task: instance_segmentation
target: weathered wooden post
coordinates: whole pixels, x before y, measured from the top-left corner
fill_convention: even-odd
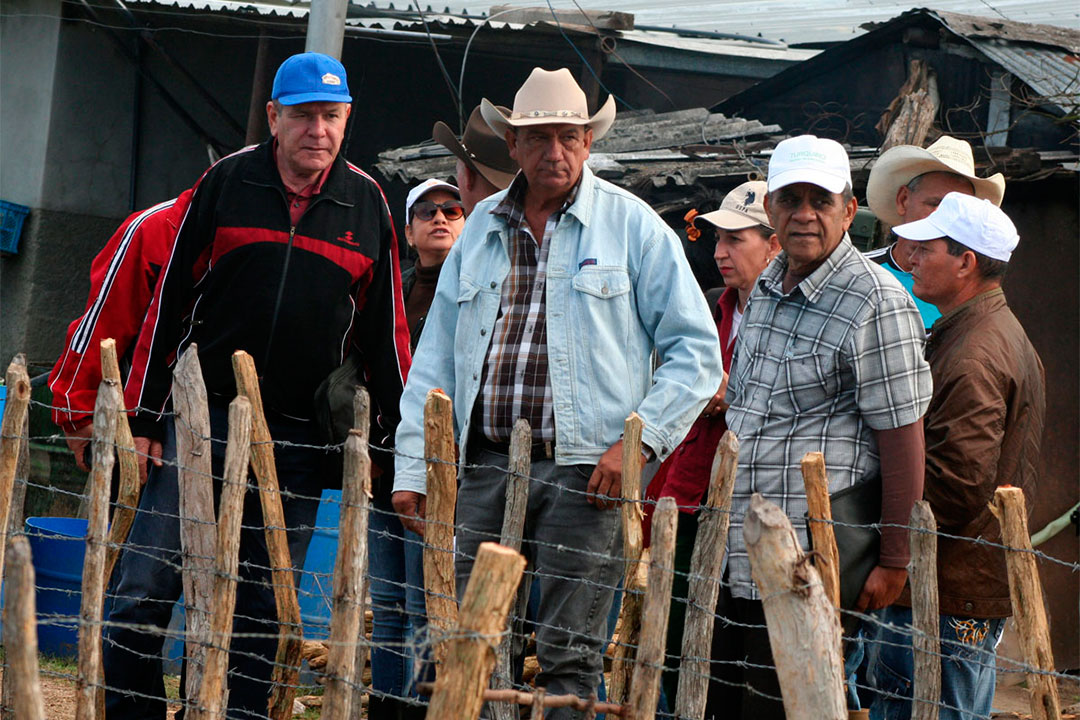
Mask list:
[[[715,620],[714,609],[717,603],[730,519],[730,509],[738,455],[738,442],[733,432],[727,430],[720,441],[715,454],[707,502],[698,519],[698,529],[691,561],[691,570],[675,713],[677,717],[698,720],[704,717],[710,671],[709,660]]]
[[[643,422],[635,412],[624,421],[623,445],[622,512],[625,569],[623,585],[624,591],[618,621],[620,633],[613,655],[609,696],[613,703],[622,703],[627,697],[634,666],[637,642],[641,627],[648,558],[648,553],[644,550],[642,522],[644,516],[641,489],[641,441]]]
[[[752,576],[762,597],[772,651],[788,720],[845,720],[847,716],[840,637],[841,630],[835,607],[825,595],[818,572],[807,560],[799,545],[790,521],[779,507],[754,493],[744,523],[744,537],[751,565]]]
[[[648,581],[643,608],[641,634],[628,701],[630,716],[633,720],[649,720],[654,717],[660,690],[659,684],[664,665],[665,646],[674,574],[674,558],[678,513],[674,499],[670,497],[661,497],[653,517],[651,549],[648,572]]]
[[[436,664],[442,666],[447,654],[446,634],[456,626],[458,613],[456,594],[453,547],[454,535],[455,508],[457,493],[457,470],[454,441],[452,401],[441,390],[435,389],[428,392],[424,412],[425,442],[425,455],[427,459],[427,489],[424,555],[423,559],[429,634],[434,644],[433,650]]]
[[[520,553],[523,538],[529,490],[529,475],[531,471],[531,429],[527,421],[522,418],[515,423],[511,436],[503,526],[501,531],[500,544]],[[497,653],[495,673],[492,678],[492,689],[508,689],[512,687],[512,656],[517,649],[514,636],[516,619],[524,617],[528,599],[523,586],[519,585],[508,622],[509,631],[500,644]],[[492,703],[491,708],[495,720],[518,720],[518,710],[513,703]]]
[[[236,351],[233,356],[233,366],[239,395],[247,397],[252,406],[251,463],[258,482],[268,552],[271,564],[276,607],[280,626],[279,642],[272,679],[274,684],[269,703],[270,720],[290,720],[299,675],[300,655],[302,646],[301,619],[294,580],[293,568],[285,528],[285,522],[271,438],[263,409],[257,375],[253,359],[245,351]]]
[[[105,576],[107,585],[110,579],[122,546],[125,542],[133,522],[141,491],[141,484],[139,476],[139,464],[129,423],[126,409],[122,405],[117,416],[117,431],[116,436],[117,458],[120,470],[117,498],[110,525],[109,540],[106,556]],[[114,340],[110,338],[101,342],[102,376],[116,381],[118,387],[123,387]]]
[[[352,429],[345,443],[345,454],[339,547],[335,565],[332,612],[329,642],[329,656],[326,668],[327,679],[322,714],[328,720],[346,720],[360,715],[360,707],[352,708],[352,681],[357,658],[356,643],[365,644],[363,639],[368,547],[369,498],[371,482],[366,429]]]
[[[490,542],[481,543],[462,601],[458,623],[453,639],[448,642],[445,663],[438,674],[427,717],[433,720],[474,720],[479,717],[484,695],[495,660],[495,650],[499,643],[499,636],[505,629],[507,614],[525,566],[525,558],[518,553]]]
[[[364,690],[362,680],[364,669],[368,661],[369,647],[365,633],[365,624],[364,619],[366,612],[362,607],[360,628],[355,639],[354,663],[352,675],[347,679],[351,688],[349,710],[356,710],[352,713],[355,718],[363,704]],[[361,386],[354,387],[353,406],[354,416],[352,428],[360,432],[366,447],[370,447],[369,441],[370,427],[370,398],[366,389]],[[368,461],[367,494],[361,500],[365,523],[369,523],[370,515],[371,462],[369,453]],[[363,571],[361,596],[365,603],[368,592],[368,580],[367,576],[368,560],[367,549],[363,557]]]
[[[25,536],[14,536],[9,543],[8,559],[9,563],[5,588],[5,620],[3,629],[6,662],[5,677],[11,676],[11,700],[17,720],[45,720],[43,697],[39,680],[38,653],[34,572],[29,544]]]
[[[238,577],[240,533],[244,498],[246,492],[251,446],[251,405],[246,397],[239,396],[230,404],[228,436],[222,490],[219,502],[213,595],[209,619],[209,643],[205,655],[205,666],[202,676],[203,683],[197,694],[198,704],[188,710],[192,720],[224,718],[226,691],[226,676]]]
[[[937,720],[941,695],[941,655],[939,631],[940,625],[937,573],[937,525],[928,501],[920,500],[913,506],[910,522],[911,567],[909,573],[911,590],[914,662],[912,720]]]
[[[20,440],[8,515],[7,530],[7,537],[10,538],[22,532],[24,521],[25,496],[29,477],[29,440]],[[4,673],[0,689],[0,720],[14,720],[14,700],[13,673]],[[22,431],[18,434],[20,438],[29,439],[28,418],[29,412],[23,412]],[[25,356],[20,353],[15,356],[13,363],[25,366]],[[0,534],[0,543],[4,539]],[[8,622],[5,616],[4,623]]]
[[[22,435],[30,399],[30,384],[24,361],[18,358],[8,366],[6,376],[7,395],[5,409],[0,430],[0,497],[0,531],[3,535],[0,539],[0,577],[3,577],[4,553],[7,543],[8,524],[11,508],[14,483],[21,447],[26,442]]]
[[[1007,546],[1006,557],[1010,588],[1011,603],[1026,664],[1041,672],[1027,673],[1033,720],[1057,720],[1061,715],[1059,695],[1055,678],[1045,672],[1053,673],[1055,669],[1041,584],[1028,529],[1025,499],[1021,488],[1005,486],[997,488],[990,508],[1001,524],[1003,544]]]
[[[832,519],[828,482],[823,454],[819,452],[810,452],[803,457],[801,465],[808,505],[808,524],[813,543],[813,549],[819,553],[819,557],[814,559],[814,564],[821,576],[826,596],[838,610],[840,605],[839,556]]]
[[[93,420],[93,467],[91,473],[89,510],[85,557],[81,589],[80,622],[78,636],[78,670],[76,688],[76,720],[93,720],[97,715],[97,689],[101,675],[102,627],[105,582],[104,571],[108,525],[109,488],[115,459],[114,448],[118,410],[123,406],[120,390],[114,380],[103,379],[98,391]]]
[[[176,418],[175,426],[178,469],[180,532],[183,561],[183,583],[186,612],[185,653],[187,658],[186,697],[197,698],[202,685],[206,649],[210,643],[210,613],[214,590],[215,538],[215,514],[213,504],[211,433],[206,389],[196,347],[194,343],[189,345],[177,362],[173,372],[172,400]]]

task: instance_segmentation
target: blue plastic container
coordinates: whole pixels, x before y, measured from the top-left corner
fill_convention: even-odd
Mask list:
[[[305,639],[328,639],[332,605],[333,577],[339,537],[341,490],[324,490],[317,514],[316,527],[310,543],[298,589],[298,596]]]
[[[85,553],[85,539],[88,522],[84,519],[55,517],[29,517],[24,524],[31,549],[37,588],[36,596],[39,650],[43,653],[60,657],[75,658],[78,653],[78,621],[80,612],[82,571]]]
[[[22,230],[24,221],[30,211],[29,207],[11,202],[0,200],[0,253],[9,254],[16,254],[18,250],[18,245]]]

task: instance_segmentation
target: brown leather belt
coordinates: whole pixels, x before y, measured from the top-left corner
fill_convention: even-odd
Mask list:
[[[484,434],[474,434],[469,440],[469,454],[480,451],[485,451],[508,456],[510,452],[510,444],[505,442],[496,442],[489,439]],[[555,442],[532,442],[531,447],[531,457],[532,461],[554,459]]]

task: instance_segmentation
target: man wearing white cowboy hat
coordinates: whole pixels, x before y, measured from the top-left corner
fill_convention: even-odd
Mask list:
[[[942,720],[958,720],[989,715],[994,694],[996,648],[1007,617],[1012,614],[1005,553],[992,543],[1001,543],[1000,526],[987,504],[995,489],[1006,484],[1023,489],[1029,507],[1033,506],[1045,409],[1045,374],[1039,357],[1007,303],[1000,284],[1019,238],[1012,221],[990,201],[955,192],[947,194],[933,213],[921,220],[896,226],[895,233],[917,246],[912,256],[915,295],[933,303],[942,313],[926,344],[935,390],[924,420],[926,443],[925,497],[944,536],[938,539],[937,566],[939,588]],[[896,603],[876,613],[877,622],[866,624],[869,685],[876,691],[871,708],[871,718],[907,717],[910,713],[913,669],[910,596],[907,587]]]
[[[976,177],[971,147],[967,142],[945,135],[925,149],[912,145],[895,146],[884,152],[872,168],[867,187],[867,201],[872,211],[882,222],[892,226],[923,219],[935,209],[948,192],[959,192],[988,200],[999,206],[1004,195],[1005,181],[1001,173],[985,178]],[[893,244],[867,253],[869,257],[890,271],[910,293],[912,289],[911,256],[915,243],[893,235]],[[940,314],[934,306],[912,294],[928,331]]]
[[[612,98],[594,116],[588,113],[585,96],[568,70],[534,70],[516,96],[512,112],[483,101],[480,111],[493,130],[503,135],[521,171],[509,188],[479,203],[447,258],[401,405],[405,417],[398,430],[394,506],[417,529],[422,530],[425,482],[422,412],[426,392],[438,386],[453,398],[462,461],[457,514],[457,573],[459,593],[464,589],[479,542],[500,537],[504,507],[508,443],[514,422],[525,417],[532,431],[532,468],[523,548],[541,592],[536,625],[541,684],[551,694],[591,695],[600,683],[606,635],[604,624],[622,570],[620,513],[622,434],[624,419],[634,411],[644,420],[642,464],[653,454],[663,458],[673,450],[723,379],[716,329],[674,233],[642,200],[600,179],[585,166],[591,144],[610,129],[615,113]],[[553,720],[581,717],[578,711],[563,707],[547,712]],[[660,363],[654,371],[651,356],[656,349]]]

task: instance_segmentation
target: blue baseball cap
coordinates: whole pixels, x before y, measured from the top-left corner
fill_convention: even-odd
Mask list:
[[[337,59],[321,53],[307,52],[288,57],[277,70],[272,89],[272,99],[284,105],[294,105],[311,102],[336,102],[351,103],[352,99],[349,93],[345,68]]]

